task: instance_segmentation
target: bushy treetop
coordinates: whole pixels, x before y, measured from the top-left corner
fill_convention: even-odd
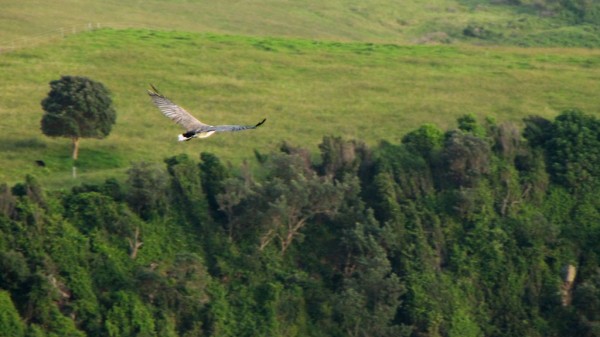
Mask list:
[[[112,126],[116,120],[116,115],[109,92],[102,83],[91,80],[85,77],[71,76],[63,76],[59,79],[50,82],[51,90],[41,104],[46,113],[41,122],[42,131],[48,136],[104,138],[110,133]]]

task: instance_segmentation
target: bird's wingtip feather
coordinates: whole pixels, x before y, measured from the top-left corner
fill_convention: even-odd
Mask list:
[[[148,90],[148,94],[151,95],[156,95],[160,96],[160,94],[158,90],[154,85],[150,83],[151,84],[149,84],[152,90]]]
[[[255,125],[255,127],[258,127],[262,125],[266,120],[266,118],[264,118],[264,119]]]

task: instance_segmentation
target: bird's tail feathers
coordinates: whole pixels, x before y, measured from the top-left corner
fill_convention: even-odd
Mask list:
[[[183,135],[185,134],[179,134],[178,137],[178,141],[182,142],[183,141],[187,141],[191,139],[191,137],[187,137]]]

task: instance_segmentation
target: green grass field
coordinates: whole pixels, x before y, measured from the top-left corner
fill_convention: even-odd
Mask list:
[[[539,46],[600,46],[599,27],[588,24],[576,24],[561,15],[541,14],[534,5],[522,7],[507,5],[506,2],[487,0],[406,0],[402,1],[386,0],[331,0],[327,1],[305,0],[257,0],[249,1],[227,0],[212,1],[202,0],[109,0],[105,1],[87,0],[61,0],[51,1],[29,0],[11,0],[3,2],[0,17],[0,48],[36,44],[55,39],[62,34],[69,34],[87,29],[89,24],[95,27],[161,29],[194,32],[258,36],[302,38],[325,40],[404,44],[443,43],[465,42],[470,43]],[[464,35],[464,30],[469,27],[476,28],[479,32],[476,37]]]
[[[459,114],[470,113],[516,121],[527,114],[554,115],[563,108],[578,107],[595,114],[599,56],[595,50],[573,49],[521,49],[513,47],[494,47],[490,44],[599,46],[598,36],[586,26],[570,26],[557,17],[543,17],[513,7],[476,0],[437,0],[428,2],[380,0],[368,1],[260,0],[251,2],[174,0],[122,1],[62,0],[43,4],[38,0],[23,0],[4,3],[0,23],[0,48],[11,52],[0,53],[0,116],[0,181],[14,183],[30,172],[53,186],[78,183],[71,176],[70,143],[67,139],[48,139],[38,130],[42,113],[40,102],[49,91],[48,82],[64,75],[86,76],[104,83],[112,92],[119,119],[111,135],[105,140],[83,139],[79,164],[80,180],[121,176],[132,161],[159,160],[182,151],[196,157],[200,151],[210,151],[235,164],[252,156],[252,150],[271,151],[284,140],[314,149],[324,134],[363,139],[372,144],[382,139],[398,141],[404,132],[430,121],[448,128]],[[267,116],[268,122],[259,130],[236,134],[217,135],[206,140],[182,144],[175,141],[178,130],[153,107],[144,91],[150,82],[155,84],[169,97],[208,123],[253,123]],[[468,26],[483,28],[491,34],[484,39],[466,37],[463,33]],[[45,160],[46,168],[35,167],[34,160]],[[99,26],[118,28],[96,30]],[[489,45],[476,47],[467,43]]]
[[[0,54],[0,168],[0,181],[12,183],[22,180],[25,174],[34,174],[47,184],[55,187],[113,176],[122,176],[132,161],[159,161],[174,154],[185,153],[196,158],[201,151],[209,151],[234,164],[253,157],[253,149],[265,152],[276,149],[283,140],[314,150],[324,135],[340,135],[347,138],[358,138],[374,144],[383,139],[398,142],[404,133],[424,123],[434,123],[445,128],[453,125],[457,116],[467,113],[493,117],[500,121],[517,121],[530,114],[552,117],[565,108],[578,107],[591,114],[599,114],[597,94],[600,90],[600,50],[454,46],[403,46],[387,44],[328,42],[304,39],[254,37],[169,31],[101,29],[71,36],[51,44]],[[70,140],[46,138],[39,129],[42,112],[40,102],[49,91],[48,82],[63,75],[86,76],[103,83],[111,90],[118,116],[117,123],[109,137],[103,140],[82,139],[79,165],[80,180],[71,180]],[[167,96],[207,123],[255,123],[267,116],[267,123],[258,130],[229,134],[220,134],[207,139],[181,143],[175,141],[180,129],[159,113],[145,93],[149,83],[153,83]],[[46,161],[46,168],[36,167],[34,160]]]

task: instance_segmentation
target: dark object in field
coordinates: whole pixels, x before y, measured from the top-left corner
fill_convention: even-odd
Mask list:
[[[35,164],[36,163],[38,167],[45,167],[46,165],[44,161],[42,160],[35,160]]]

